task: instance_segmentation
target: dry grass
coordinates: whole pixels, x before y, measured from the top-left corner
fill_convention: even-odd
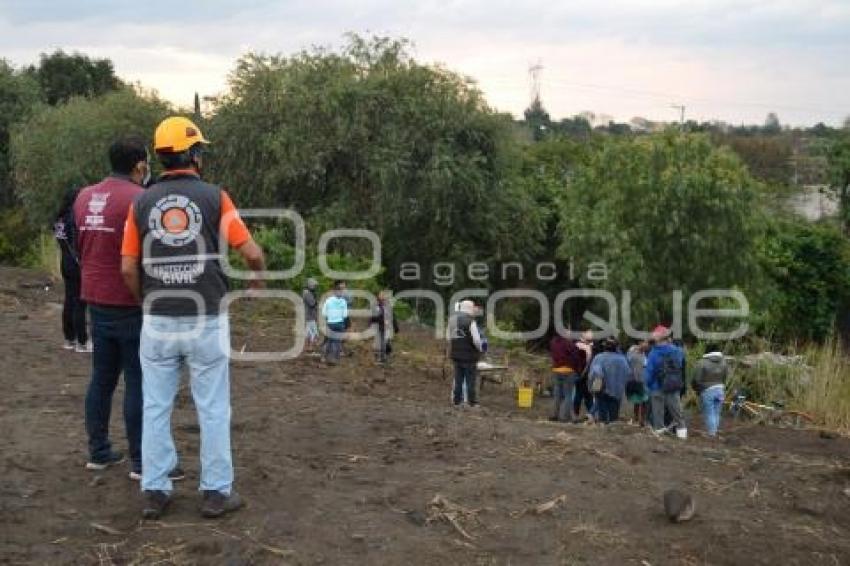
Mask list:
[[[831,342],[821,346],[810,347],[805,351],[804,355],[811,370],[802,374],[799,381],[799,388],[795,396],[796,405],[802,410],[814,416],[821,425],[850,434],[850,362],[844,349],[836,342]]]
[[[811,345],[795,351],[801,356],[800,363],[790,363],[786,365],[760,364],[753,368],[736,371],[729,385],[730,391],[742,385],[748,392],[748,396],[758,402],[783,401],[787,409],[805,412],[812,416],[818,425],[845,433],[850,433],[850,359],[837,341],[831,341],[821,345]]]

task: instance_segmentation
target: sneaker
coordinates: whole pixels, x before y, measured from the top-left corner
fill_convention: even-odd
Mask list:
[[[76,346],[76,342],[72,340],[64,340],[63,346],[63,349],[68,350],[74,350]]]
[[[243,503],[239,495],[233,490],[228,497],[222,493],[214,490],[205,490],[203,496],[203,503],[201,509],[202,516],[208,518],[217,518],[227,513],[235,511],[242,507]]]
[[[93,347],[91,341],[89,341],[84,344],[77,343],[74,348],[75,352],[80,353],[90,353],[93,351]]]
[[[154,520],[159,519],[171,502],[171,495],[163,491],[145,491],[144,493],[145,501],[142,513],[143,519]]]
[[[172,482],[181,480],[185,479],[185,473],[182,468],[178,466],[173,469],[169,472],[168,477]],[[129,479],[133,481],[141,481],[142,477],[141,471],[134,470],[129,472]]]
[[[97,461],[91,460],[86,464],[86,469],[97,471],[104,470],[111,466],[124,462],[125,458],[123,453],[116,451],[111,451],[108,457]]]

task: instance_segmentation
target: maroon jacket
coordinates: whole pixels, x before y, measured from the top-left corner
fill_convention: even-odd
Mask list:
[[[99,183],[88,187],[81,191],[74,204],[74,214],[79,233],[78,248],[82,272],[82,288],[81,297],[85,302],[96,305],[134,307],[139,305],[124,283],[121,273],[121,250],[124,226],[130,206],[136,196],[143,192],[143,188],[124,177],[115,175],[108,177]]]
[[[553,368],[562,367],[569,367],[579,374],[584,370],[586,363],[586,357],[578,348],[573,341],[568,340],[561,336],[556,334],[551,340],[549,345]]]

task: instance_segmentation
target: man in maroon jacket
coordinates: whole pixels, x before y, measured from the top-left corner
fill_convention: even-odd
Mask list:
[[[549,420],[559,422],[569,422],[573,420],[571,412],[572,402],[575,386],[585,368],[586,360],[584,355],[574,342],[555,332],[550,341],[549,348],[552,361],[552,373],[554,408],[553,416]]]
[[[122,370],[125,378],[125,389],[123,411],[131,461],[130,478],[139,480],[141,476],[142,393],[139,349],[142,315],[138,302],[126,287],[121,274],[121,249],[125,220],[133,199],[143,191],[142,185],[149,176],[149,157],[144,142],[137,138],[130,137],[117,140],[108,150],[112,174],[101,182],[83,189],[75,202],[74,214],[79,233],[79,249],[82,272],[82,299],[90,305],[93,347],[92,374],[85,401],[85,411],[89,453],[88,469],[101,470],[125,460],[121,452],[113,450],[109,438],[109,424],[113,394]]]

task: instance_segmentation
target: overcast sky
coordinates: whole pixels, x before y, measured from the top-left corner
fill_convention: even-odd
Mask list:
[[[423,62],[438,62],[475,79],[493,107],[519,116],[530,101],[529,66],[539,61],[542,65],[542,103],[556,119],[588,110],[624,121],[637,115],[662,121],[679,118],[671,103],[685,104],[688,119],[719,119],[734,123],[762,123],[767,113],[774,110],[785,124],[810,125],[820,121],[838,126],[850,111],[850,0],[471,0],[406,2],[402,0],[179,1],[147,0],[128,2],[101,0],[0,0],[0,56],[18,65],[37,61],[39,53],[59,48],[112,59],[119,77],[156,89],[163,97],[182,105],[190,105],[195,90],[205,96],[223,91],[236,58],[245,52],[290,53],[313,45],[340,46],[347,31],[406,37],[414,42],[414,55]]]

